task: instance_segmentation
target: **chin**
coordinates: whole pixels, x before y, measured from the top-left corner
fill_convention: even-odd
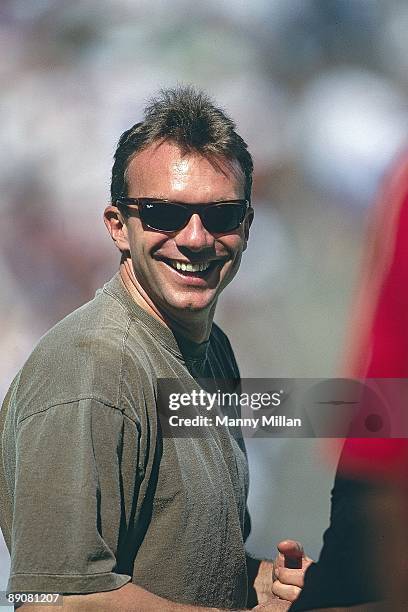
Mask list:
[[[178,312],[195,313],[199,313],[204,311],[208,311],[211,307],[211,305],[209,304],[203,304],[205,305],[195,303],[193,302],[189,302],[182,305],[173,305],[172,309],[178,311]]]
[[[207,310],[209,310],[210,306],[208,305],[203,306],[201,305],[189,304],[183,308],[183,310],[189,312],[194,313],[198,313]]]
[[[179,312],[183,311],[187,313],[198,313],[206,311],[209,311],[215,302],[215,299],[207,300],[202,300],[192,299],[187,297],[184,299],[182,299],[176,302],[175,301],[167,303],[169,307],[170,305],[171,310]]]

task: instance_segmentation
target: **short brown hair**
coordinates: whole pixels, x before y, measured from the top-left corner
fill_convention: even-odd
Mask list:
[[[235,131],[235,124],[220,108],[216,107],[206,93],[189,86],[181,86],[174,88],[161,90],[156,98],[153,98],[145,109],[145,116],[142,122],[137,123],[123,133],[119,140],[114,157],[111,185],[111,200],[114,205],[117,199],[127,195],[126,170],[134,155],[156,141],[165,140],[173,142],[186,151],[193,151],[208,156],[218,156],[238,161],[245,177],[245,198],[250,200],[252,182],[253,162],[246,143]]]

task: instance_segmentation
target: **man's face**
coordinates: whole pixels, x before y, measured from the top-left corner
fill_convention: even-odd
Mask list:
[[[239,267],[242,253],[246,246],[251,215],[247,213],[247,217],[238,229],[226,234],[212,234],[204,227],[198,214],[193,214],[186,226],[172,234],[144,228],[138,214],[137,208],[133,208],[125,229],[129,246],[137,290],[151,303],[172,317],[180,318],[181,311],[205,311],[211,309],[220,293],[233,278]],[[244,198],[244,177],[238,163],[220,160],[214,163],[196,153],[183,154],[175,144],[164,142],[152,145],[136,155],[129,165],[127,172],[128,197],[147,197],[165,199],[188,204],[207,203]],[[176,263],[209,265],[208,269],[200,272],[184,271],[175,269]]]

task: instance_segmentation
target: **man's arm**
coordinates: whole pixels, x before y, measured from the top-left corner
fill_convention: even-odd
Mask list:
[[[289,609],[290,603],[297,595],[303,583],[303,577],[305,570],[311,562],[304,554],[301,546],[296,541],[286,540],[278,544],[279,553],[274,562],[265,560],[260,561],[247,555],[247,561],[249,588],[255,592],[255,596],[249,597],[248,604],[254,612],[283,612]],[[176,603],[160,597],[132,583],[128,583],[122,587],[115,590],[84,595],[70,595],[64,596],[62,609],[67,612],[158,612],[221,612],[221,608],[206,608]],[[34,612],[43,612],[43,606],[27,605],[19,606],[19,610]],[[274,580],[276,571],[283,572],[279,580]],[[299,569],[290,569],[286,570],[285,566],[299,566]],[[287,579],[287,583],[281,582],[282,577]],[[289,572],[288,577],[284,574],[284,570]],[[244,610],[237,610],[234,612],[244,612]]]
[[[253,612],[283,612],[289,609],[292,599],[288,601],[288,595],[296,594],[303,584],[303,576],[306,568],[311,561],[305,557],[301,546],[295,541],[286,540],[278,544],[279,553],[274,562],[266,560],[258,560],[247,555],[249,590],[253,595],[248,597],[248,604]],[[62,609],[67,612],[158,612],[223,612],[220,608],[206,608],[177,603],[167,600],[131,583],[115,590],[83,595],[64,595]],[[300,569],[289,570],[288,584],[283,584],[278,580],[274,580],[276,570],[285,565],[301,565]],[[28,604],[17,608],[22,611],[43,612],[43,606],[35,606]],[[234,612],[245,612],[243,609]]]
[[[151,593],[140,587],[131,583],[129,583],[118,589],[110,591],[81,595],[71,595],[63,596],[63,605],[60,609],[69,612],[156,612],[160,609],[160,612],[218,612],[217,608],[205,608],[175,603]],[[43,612],[43,606],[33,606],[29,604],[25,604],[17,610],[32,612]]]
[[[180,612],[222,612],[221,608],[209,608],[176,603],[157,596],[134,584],[129,583],[116,590],[85,595],[71,595],[63,597],[63,606],[57,609],[67,612]],[[288,610],[290,603],[278,599],[269,603],[266,612],[283,612]],[[44,612],[42,605],[23,604],[18,610],[30,612]],[[257,606],[253,611],[264,610],[263,606]],[[246,612],[243,610],[237,610],[234,612]]]
[[[325,609],[320,608],[311,610],[308,612],[389,612],[390,608],[390,602],[383,601],[385,602],[377,602],[367,603],[359,605],[353,606],[342,607],[324,608]]]

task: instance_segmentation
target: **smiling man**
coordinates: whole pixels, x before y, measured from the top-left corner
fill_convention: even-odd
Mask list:
[[[189,391],[200,390],[197,378],[239,380],[239,372],[228,339],[212,321],[219,294],[234,277],[247,244],[253,213],[250,203],[252,158],[230,119],[201,93],[189,88],[167,90],[147,108],[144,120],[126,131],[119,141],[112,173],[111,203],[104,212],[105,224],[121,255],[120,272],[87,304],[67,317],[44,336],[14,381],[2,409],[3,432],[2,447],[4,470],[0,475],[5,493],[0,508],[1,525],[12,556],[9,592],[63,592],[65,610],[194,612],[200,610],[242,609],[251,604],[254,584],[260,603],[274,595],[291,600],[299,593],[307,560],[294,542],[282,542],[276,570],[280,577],[272,584],[272,563],[249,560],[243,547],[250,528],[247,511],[248,469],[244,447],[233,438],[227,428],[218,428],[205,437],[163,437],[157,415],[158,379],[175,378]],[[303,570],[285,569],[283,552],[302,561]],[[277,598],[266,610],[286,609],[288,604]]]
[[[124,197],[113,194],[114,205],[105,210],[105,222],[114,241],[123,254],[121,265],[121,277],[127,289],[138,304],[169,327],[198,342],[206,341],[210,334],[217,297],[236,274],[246,245],[253,214],[248,197],[244,173],[237,161],[214,154],[210,156],[188,148],[186,143],[167,141],[161,137],[132,157],[126,172],[128,194]],[[248,171],[250,158],[246,150]]]

